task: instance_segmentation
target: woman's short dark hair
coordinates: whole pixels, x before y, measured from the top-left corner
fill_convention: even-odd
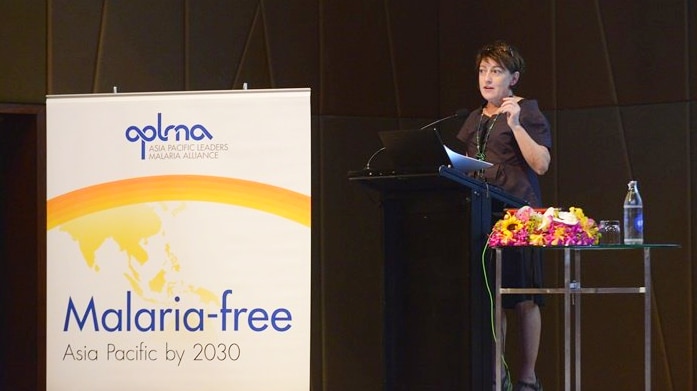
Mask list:
[[[476,69],[478,69],[483,59],[489,59],[494,61],[510,72],[513,73],[517,71],[522,74],[525,69],[525,61],[516,48],[503,41],[498,40],[481,48],[477,54],[476,59]]]

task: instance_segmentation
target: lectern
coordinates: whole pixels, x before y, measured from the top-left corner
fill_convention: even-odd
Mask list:
[[[491,304],[486,289],[481,258],[486,236],[490,232],[496,213],[526,205],[525,201],[447,166],[442,166],[432,173],[418,174],[377,173],[350,175],[348,179],[380,193],[382,209],[384,264],[384,307],[383,318],[384,336],[385,390],[474,390],[491,389],[493,377],[492,365]]]

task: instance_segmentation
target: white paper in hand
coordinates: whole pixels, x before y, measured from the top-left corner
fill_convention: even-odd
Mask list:
[[[488,162],[476,159],[460,154],[456,152],[444,145],[444,147],[448,155],[453,167],[457,169],[466,173],[468,172],[475,171],[488,168],[493,166],[493,164]]]

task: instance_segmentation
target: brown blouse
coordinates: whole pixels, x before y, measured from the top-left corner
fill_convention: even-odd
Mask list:
[[[532,207],[543,207],[538,176],[526,162],[504,115],[488,117],[484,114],[481,107],[468,116],[456,137],[466,145],[466,151],[469,156],[475,157],[481,151],[485,156],[484,160],[495,164],[481,173],[473,173],[472,175],[527,201]],[[523,99],[518,102],[520,106],[520,124],[528,133],[534,141],[550,149],[552,145],[551,127],[548,121],[539,108],[536,100]]]

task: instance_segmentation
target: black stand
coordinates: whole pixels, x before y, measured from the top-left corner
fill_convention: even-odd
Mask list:
[[[470,177],[457,170],[443,166],[436,174],[352,176],[348,179],[380,192],[383,210],[385,299],[384,320],[385,390],[478,390],[491,388],[493,371],[490,303],[483,277],[481,257],[486,236],[490,232],[494,211],[525,205],[524,201]]]

